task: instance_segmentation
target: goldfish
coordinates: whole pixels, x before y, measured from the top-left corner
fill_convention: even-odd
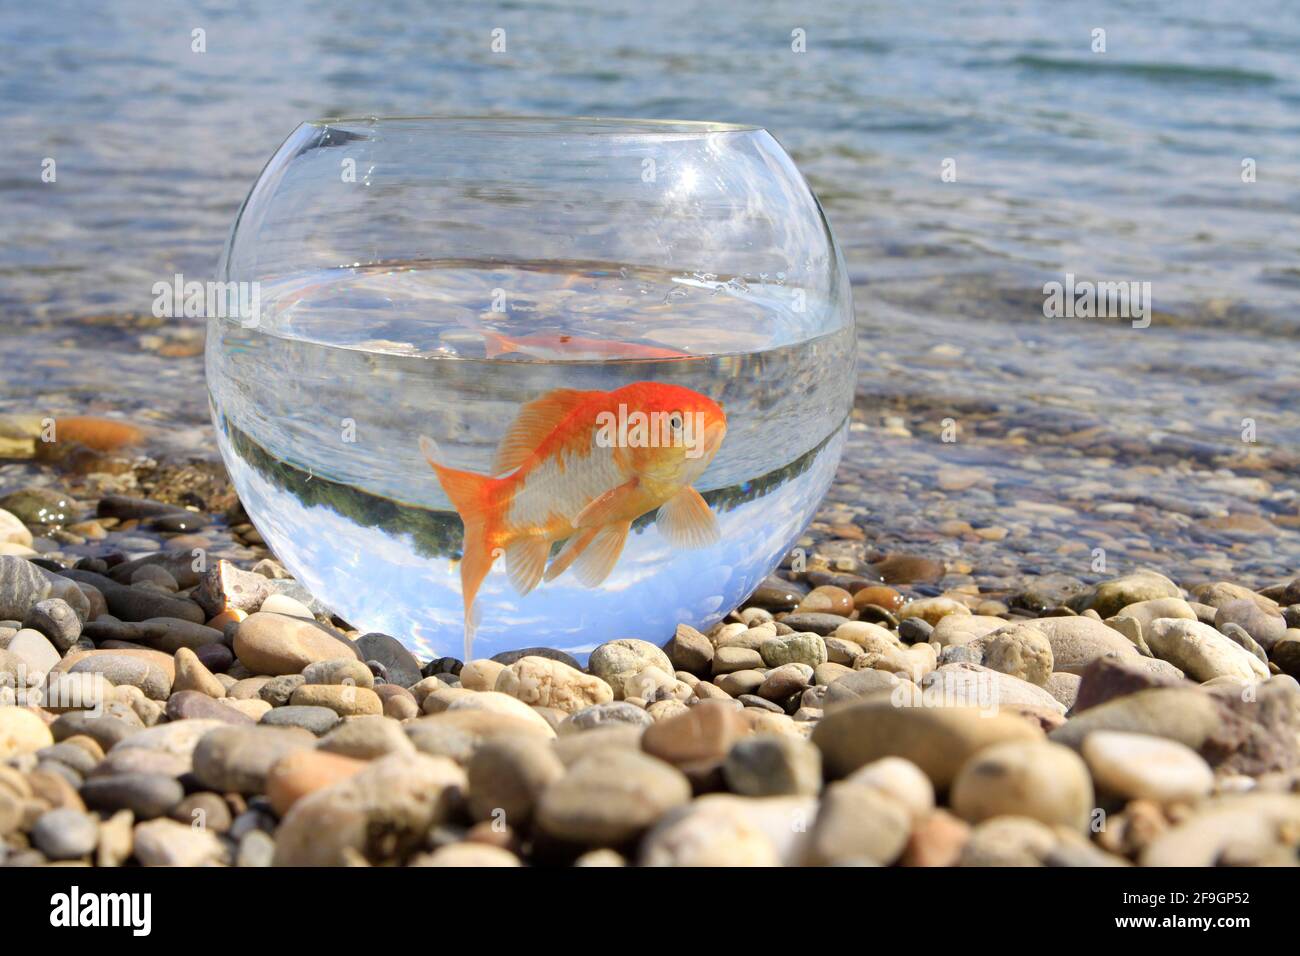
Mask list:
[[[419,446],[464,525],[461,577],[465,619],[465,660],[471,660],[477,592],[499,556],[504,556],[507,574],[515,590],[523,595],[571,570],[586,587],[598,587],[615,568],[634,520],[657,509],[656,526],[674,547],[702,547],[719,540],[718,520],[693,484],[716,455],[727,430],[723,408],[706,396],[680,386],[641,381],[611,391],[554,390],[524,405],[496,449],[491,476],[448,467],[435,440],[420,435]],[[566,542],[551,559],[552,545]]]

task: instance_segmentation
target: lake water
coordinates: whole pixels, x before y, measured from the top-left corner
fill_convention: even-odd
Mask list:
[[[850,265],[858,313],[859,382],[844,464],[815,534],[847,521],[864,532],[845,552],[919,551],[945,560],[953,577],[994,589],[1014,576],[1055,571],[1095,580],[1098,548],[1108,574],[1151,563],[1187,582],[1210,576],[1269,584],[1300,565],[1300,374],[1293,359],[1300,334],[1300,24],[1289,2],[1011,4],[751,2],[719,16],[676,2],[357,4],[293,1],[216,11],[202,4],[128,1],[99,5],[55,1],[8,8],[1,28],[0,117],[10,145],[0,156],[0,403],[5,411],[55,413],[94,410],[157,425],[159,448],[216,456],[202,375],[202,323],[151,317],[154,282],[210,276],[240,200],[280,141],[304,117],[372,114],[525,113],[706,119],[766,126],[791,152],[821,197]],[[1151,322],[1045,317],[1044,285],[1067,278],[1150,283]],[[54,159],[57,181],[42,182],[43,160]],[[792,51],[792,31],[803,31],[807,52]],[[194,30],[202,29],[207,52],[192,52]],[[491,52],[496,29],[504,30],[505,53]]]

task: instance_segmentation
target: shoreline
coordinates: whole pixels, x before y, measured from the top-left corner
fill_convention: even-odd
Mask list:
[[[36,487],[0,495],[0,602],[0,666],[11,678],[44,672],[42,707],[0,706],[4,745],[0,798],[28,801],[23,821],[0,828],[5,866],[85,859],[103,865],[961,865],[1202,865],[1282,862],[1300,814],[1300,578],[1253,590],[1223,579],[1186,584],[1142,570],[1080,578],[1024,575],[1019,589],[980,590],[962,568],[921,552],[872,553],[868,521],[842,502],[862,493],[839,481],[799,547],[804,549],[707,634],[683,624],[656,644],[606,636],[584,665],[560,651],[533,647],[483,660],[417,660],[392,637],[352,632],[273,561],[217,466],[137,461],[123,428],[87,418],[71,429],[82,441],[36,466],[87,498]],[[69,689],[100,694],[94,708],[55,706]],[[367,835],[379,819],[405,821],[379,843]]]

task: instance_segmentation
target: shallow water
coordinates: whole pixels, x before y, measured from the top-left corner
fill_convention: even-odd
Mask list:
[[[0,233],[0,401],[6,410],[64,413],[92,409],[157,424],[156,449],[215,456],[200,357],[202,326],[149,317],[152,284],[175,273],[210,276],[239,202],[282,137],[303,117],[376,113],[515,112],[702,118],[766,125],[791,151],[818,191],[851,267],[860,331],[858,404],[826,525],[847,519],[866,530],[865,552],[908,550],[938,555],[988,588],[1014,574],[1058,571],[1092,580],[1091,548],[1102,541],[1113,572],[1152,563],[1184,581],[1206,575],[1266,584],[1300,566],[1296,341],[1300,327],[1300,176],[1293,148],[1300,125],[1300,26],[1287,2],[1069,5],[1037,0],[1002,10],[934,3],[747,3],[743,19],[704,24],[685,5],[632,3],[446,4],[435,18],[410,0],[351,7],[301,0],[228,13],[130,0],[98,8],[58,1],[9,10],[0,38],[8,70],[0,76],[0,118],[18,148],[0,155],[6,218]],[[1065,275],[1152,282],[1153,324],[1044,318],[1042,285]],[[198,25],[208,30],[208,53],[190,53],[189,34]],[[58,183],[40,182],[40,158],[58,159]],[[489,32],[507,29],[508,53],[489,53]],[[25,465],[0,469],[6,487],[26,480]],[[940,475],[956,467],[980,472],[971,485]],[[807,30],[808,53],[789,51],[794,27]],[[1091,52],[1092,30],[1107,29],[1107,53]],[[1256,160],[1257,181],[1241,182],[1242,159]],[[939,178],[944,158],[956,159],[957,182]],[[937,530],[955,520],[990,535]],[[943,419],[958,423],[958,441],[943,442]],[[1256,422],[1256,442],[1241,441],[1243,419]]]
[[[245,507],[279,558],[311,591],[355,627],[405,636],[424,658],[460,653],[464,617],[461,588],[462,522],[416,443],[422,434],[436,441],[445,464],[480,475],[493,475],[492,456],[522,404],[563,388],[606,393],[638,381],[680,386],[716,401],[726,413],[727,437],[695,484],[720,523],[718,543],[690,551],[671,546],[648,513],[638,520],[611,575],[597,588],[585,588],[568,572],[522,596],[512,589],[500,560],[478,593],[475,655],[539,644],[583,653],[611,633],[654,640],[680,623],[714,623],[775,568],[810,519],[829,485],[843,444],[852,397],[852,329],[811,334],[844,322],[812,301],[802,313],[791,311],[785,289],[776,285],[684,286],[672,277],[613,268],[559,269],[553,264],[525,269],[403,263],[303,277],[263,290],[261,323],[251,329],[226,319],[210,323],[207,376],[222,452]],[[547,328],[615,350],[609,360],[562,360],[551,354]],[[497,285],[511,289],[511,313],[480,313]],[[490,330],[512,333],[507,354],[487,358]],[[652,348],[678,356],[638,358]],[[566,488],[547,498],[558,509]],[[660,307],[665,296],[675,299],[671,313]]]

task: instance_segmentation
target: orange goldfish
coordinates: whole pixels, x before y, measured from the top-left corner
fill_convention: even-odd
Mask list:
[[[552,580],[571,568],[585,586],[596,587],[610,574],[622,551],[633,520],[658,508],[657,527],[672,545],[695,548],[718,540],[717,520],[700,494],[692,487],[716,453],[726,433],[726,417],[720,406],[705,396],[680,386],[640,381],[609,392],[556,389],[525,405],[497,448],[492,477],[447,467],[434,440],[420,436],[420,447],[465,526],[461,573],[465,618],[465,660],[470,660],[475,621],[473,602],[496,558],[504,554],[508,576],[518,593],[527,594],[543,580]],[[548,565],[552,543],[567,539],[566,543]]]

